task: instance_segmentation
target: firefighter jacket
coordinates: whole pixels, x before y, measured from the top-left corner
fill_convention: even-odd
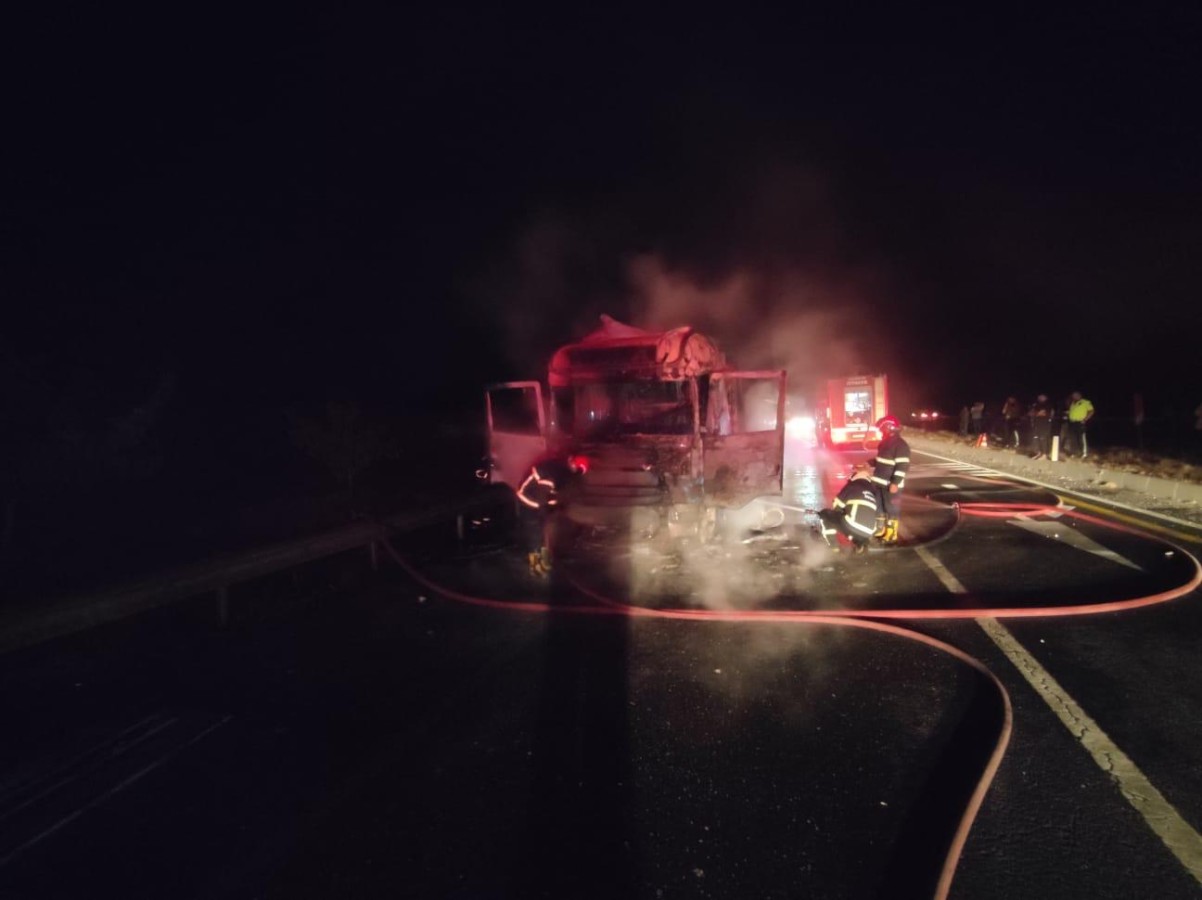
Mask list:
[[[899,491],[904,489],[906,476],[910,461],[910,447],[899,432],[894,431],[885,436],[879,445],[871,480],[881,491],[888,492],[891,486],[895,485]]]
[[[562,492],[571,474],[571,470],[567,463],[557,458],[547,458],[534,463],[517,491],[517,499],[528,508],[543,511],[555,508],[559,504]]]
[[[848,481],[833,501],[832,507],[841,516],[849,535],[858,535],[864,538],[872,537],[876,528],[878,504],[877,491],[868,477],[857,477]]]

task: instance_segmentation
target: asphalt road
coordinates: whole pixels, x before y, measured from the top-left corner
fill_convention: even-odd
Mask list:
[[[625,543],[617,533],[587,536],[549,583],[531,583],[517,556],[483,528],[464,546],[443,532],[419,536],[397,548],[421,581],[395,565],[373,574],[360,555],[330,560],[235,591],[231,627],[220,630],[207,603],[181,606],[0,657],[0,898],[551,897],[930,897],[977,785],[1005,734],[1007,693],[1014,729],[966,840],[950,889],[951,898],[1198,896],[1188,838],[1175,856],[1149,822],[1144,783],[1095,761],[1093,728],[1107,736],[1190,830],[1202,829],[1202,673],[1197,660],[1198,592],[1160,604],[1122,608],[1190,582],[1197,537],[1120,530],[1055,509],[1049,492],[945,461],[920,458],[906,498],[902,547],[855,557],[833,554],[811,536],[804,511],[839,480],[844,458],[818,455],[789,473],[783,513],[732,518],[724,544]],[[1070,729],[1054,709],[1067,703],[1089,717]],[[1051,607],[1087,610],[1110,603],[1113,611],[1035,617]],[[1010,635],[1027,657],[1004,654],[998,636]],[[1024,616],[981,619],[978,609]]]

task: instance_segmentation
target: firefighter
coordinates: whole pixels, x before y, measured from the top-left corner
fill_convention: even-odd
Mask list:
[[[891,415],[885,415],[876,424],[882,435],[871,479],[879,494],[881,511],[885,519],[885,525],[876,536],[884,543],[891,544],[898,541],[900,493],[904,489],[906,476],[910,461],[910,447],[901,435],[901,425],[897,418]]]
[[[553,526],[552,514],[562,507],[565,492],[573,476],[582,475],[587,471],[588,462],[585,457],[576,455],[565,458],[561,456],[547,456],[535,462],[517,491],[519,506],[519,524],[531,574],[541,577],[549,575],[552,566],[551,537]]]
[[[878,509],[878,493],[871,479],[868,465],[860,463],[855,465],[848,480],[834,500],[831,508],[819,511],[818,515],[822,524],[822,534],[828,545],[837,550],[837,535],[841,533],[851,540],[853,554],[864,554],[867,550],[868,543],[874,535]]]

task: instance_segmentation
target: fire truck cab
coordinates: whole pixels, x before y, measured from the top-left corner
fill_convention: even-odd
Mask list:
[[[882,436],[874,424],[888,413],[887,377],[882,374],[851,376],[828,380],[825,394],[818,403],[817,436],[820,444],[830,449],[855,449],[874,450],[879,444]]]
[[[588,525],[610,524],[635,509],[643,526],[656,530],[664,524],[708,538],[721,508],[740,508],[756,497],[781,493],[783,472],[785,371],[733,371],[714,340],[686,326],[663,332],[648,332],[602,316],[602,326],[579,341],[562,347],[551,358],[548,375],[549,396],[544,398],[542,384],[532,381],[497,384],[487,388],[489,481],[518,487],[533,462],[545,453],[586,456],[589,467],[567,511],[572,520]]]

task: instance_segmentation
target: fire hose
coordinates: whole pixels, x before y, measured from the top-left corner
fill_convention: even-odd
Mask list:
[[[591,604],[561,605],[542,601],[494,599],[463,593],[433,581],[415,568],[386,540],[382,543],[393,560],[417,582],[445,598],[470,605],[535,614],[611,616],[717,623],[812,624],[864,629],[923,644],[970,667],[992,686],[1002,712],[997,727],[996,738],[947,845],[932,897],[941,900],[947,897],[965,842],[1004,755],[1014,724],[1010,698],[1000,680],[980,661],[961,650],[935,638],[881,620],[886,619],[928,619],[1057,616],[1096,613],[1141,607],[1183,596],[1202,586],[1202,567],[1190,553],[1172,545],[1193,563],[1194,575],[1183,585],[1150,595],[1127,600],[1054,607],[934,610],[845,610],[836,614],[806,610],[743,610],[649,609],[613,599],[574,581],[572,586],[591,600]],[[1057,505],[1013,503],[954,503],[960,514],[982,518],[1010,518],[1054,514],[1141,536],[1147,536],[1144,532]],[[794,508],[806,515],[817,515],[820,510]]]

